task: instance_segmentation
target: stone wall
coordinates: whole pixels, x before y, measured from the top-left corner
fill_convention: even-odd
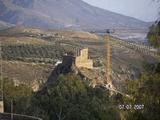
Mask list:
[[[93,69],[93,62],[90,58],[89,60],[88,52],[88,48],[84,48],[86,49],[82,49],[80,52],[80,55],[75,58],[75,63],[76,67],[80,68],[80,67],[84,68]]]
[[[4,102],[2,101],[0,101],[0,113],[3,113],[4,111]]]

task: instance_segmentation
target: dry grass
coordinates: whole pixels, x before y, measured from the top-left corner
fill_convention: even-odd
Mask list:
[[[38,87],[39,87],[39,86],[41,82],[45,82],[50,74],[51,70],[52,72],[52,66],[50,65],[48,65],[44,64],[46,65],[40,64],[30,63],[15,61],[7,61],[1,60],[2,64],[2,76],[14,80],[15,84],[24,84],[31,85],[34,89]]]
[[[39,34],[46,34],[53,35],[58,33],[58,35],[63,36],[66,38],[73,38],[88,39],[99,40],[99,36],[95,35],[97,34],[92,34],[88,32],[79,31],[65,30],[48,30],[44,29],[32,28],[16,27],[14,27],[7,30],[5,30],[0,34],[5,34],[5,36],[7,32],[7,34],[11,34],[11,35],[23,33],[29,34],[33,35],[32,34],[38,35]]]
[[[58,33],[66,37],[77,38],[84,39],[88,39],[99,40],[99,36],[98,36],[94,34],[89,33],[89,32],[75,31],[59,31]]]

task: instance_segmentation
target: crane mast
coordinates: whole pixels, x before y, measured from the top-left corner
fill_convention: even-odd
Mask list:
[[[110,44],[110,36],[108,32],[105,37],[106,43],[106,75],[107,83],[110,83],[110,47],[111,49]]]

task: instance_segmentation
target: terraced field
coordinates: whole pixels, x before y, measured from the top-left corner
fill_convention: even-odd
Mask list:
[[[51,44],[49,42],[42,39],[35,38],[29,37],[17,37],[19,38],[15,37],[0,37],[0,41],[3,41],[1,42],[3,46],[4,45],[46,45]]]

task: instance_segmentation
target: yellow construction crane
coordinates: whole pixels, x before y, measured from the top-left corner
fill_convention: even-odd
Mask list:
[[[106,75],[107,83],[110,82],[110,47],[111,49],[110,42],[110,36],[108,32],[105,37],[106,43]]]
[[[4,82],[2,76],[2,54],[1,41],[0,42],[0,85],[1,83],[0,90],[0,113],[3,113],[4,111],[4,100],[3,102],[4,98],[3,93],[3,88]]]
[[[107,29],[105,30],[93,31],[90,33],[104,33],[105,35],[106,49],[106,80],[107,84],[110,83],[111,83],[110,76],[110,72],[111,74],[110,69],[111,71],[110,64],[111,64],[110,61],[110,52],[111,46],[110,42],[111,38],[110,33],[114,33],[114,30]]]

